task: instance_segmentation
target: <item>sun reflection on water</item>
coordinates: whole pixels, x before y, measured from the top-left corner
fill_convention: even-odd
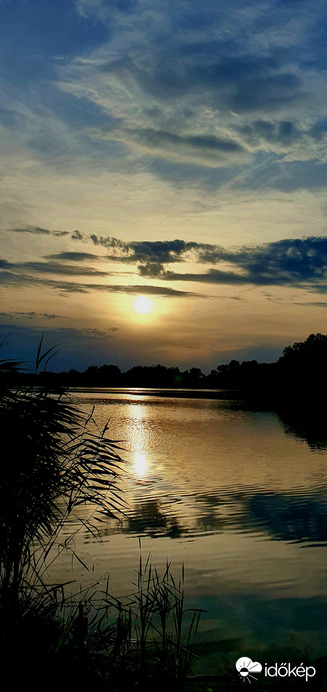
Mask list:
[[[138,403],[129,407],[129,412],[131,424],[129,432],[129,440],[132,453],[134,458],[133,463],[133,474],[138,479],[145,479],[149,473],[149,460],[144,452],[147,447],[148,443],[149,432],[146,429],[144,423],[147,419],[147,413],[144,406]]]
[[[136,452],[135,452],[133,469],[134,473],[137,478],[145,478],[148,474],[149,466],[148,461],[143,453],[139,451],[138,451]]]

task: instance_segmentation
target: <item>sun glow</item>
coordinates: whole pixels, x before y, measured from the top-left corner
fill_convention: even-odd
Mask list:
[[[145,296],[140,296],[135,300],[134,307],[135,311],[139,313],[140,314],[146,314],[150,312],[152,310],[153,306],[152,300]]]

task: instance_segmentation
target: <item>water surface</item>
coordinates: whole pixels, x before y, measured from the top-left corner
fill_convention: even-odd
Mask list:
[[[101,526],[101,543],[83,530],[75,538],[77,554],[88,567],[89,571],[67,557],[55,566],[56,575],[62,579],[74,578],[83,585],[104,581],[105,575],[110,572],[110,591],[117,596],[131,592],[139,555],[139,536],[145,557],[150,551],[157,568],[163,567],[167,559],[172,560],[173,572],[179,577],[181,563],[185,564],[188,605],[207,609],[201,620],[199,639],[218,647],[229,641],[230,650],[254,653],[274,643],[285,647],[292,639],[300,647],[307,647],[313,656],[324,652],[327,642],[325,625],[327,613],[326,547],[327,543],[327,476],[325,447],[297,429],[297,421],[266,411],[249,410],[243,402],[194,397],[190,392],[186,398],[140,390],[94,390],[74,392],[79,405],[88,409],[95,405],[95,419],[101,429],[110,418],[109,435],[122,441],[126,461],[123,482],[126,511],[121,521],[107,519]],[[216,657],[213,650],[211,665],[214,673]]]

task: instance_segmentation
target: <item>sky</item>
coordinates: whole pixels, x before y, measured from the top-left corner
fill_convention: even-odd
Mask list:
[[[84,369],[91,364],[114,363],[124,370],[137,364],[200,367],[205,373],[230,359],[276,361],[285,345],[304,340],[310,333],[327,333],[327,103],[326,72],[327,4],[322,0],[205,0],[201,3],[179,0],[0,0],[0,113],[1,165],[0,339],[5,339],[0,356],[33,360],[43,331],[46,346],[61,346],[53,369]],[[152,300],[152,311],[142,315],[133,309],[138,295]]]

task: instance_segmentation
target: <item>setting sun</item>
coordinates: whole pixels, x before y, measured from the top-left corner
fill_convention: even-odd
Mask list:
[[[135,300],[134,307],[135,311],[139,313],[140,314],[146,314],[150,312],[152,310],[153,306],[152,300],[145,296],[140,296]]]

